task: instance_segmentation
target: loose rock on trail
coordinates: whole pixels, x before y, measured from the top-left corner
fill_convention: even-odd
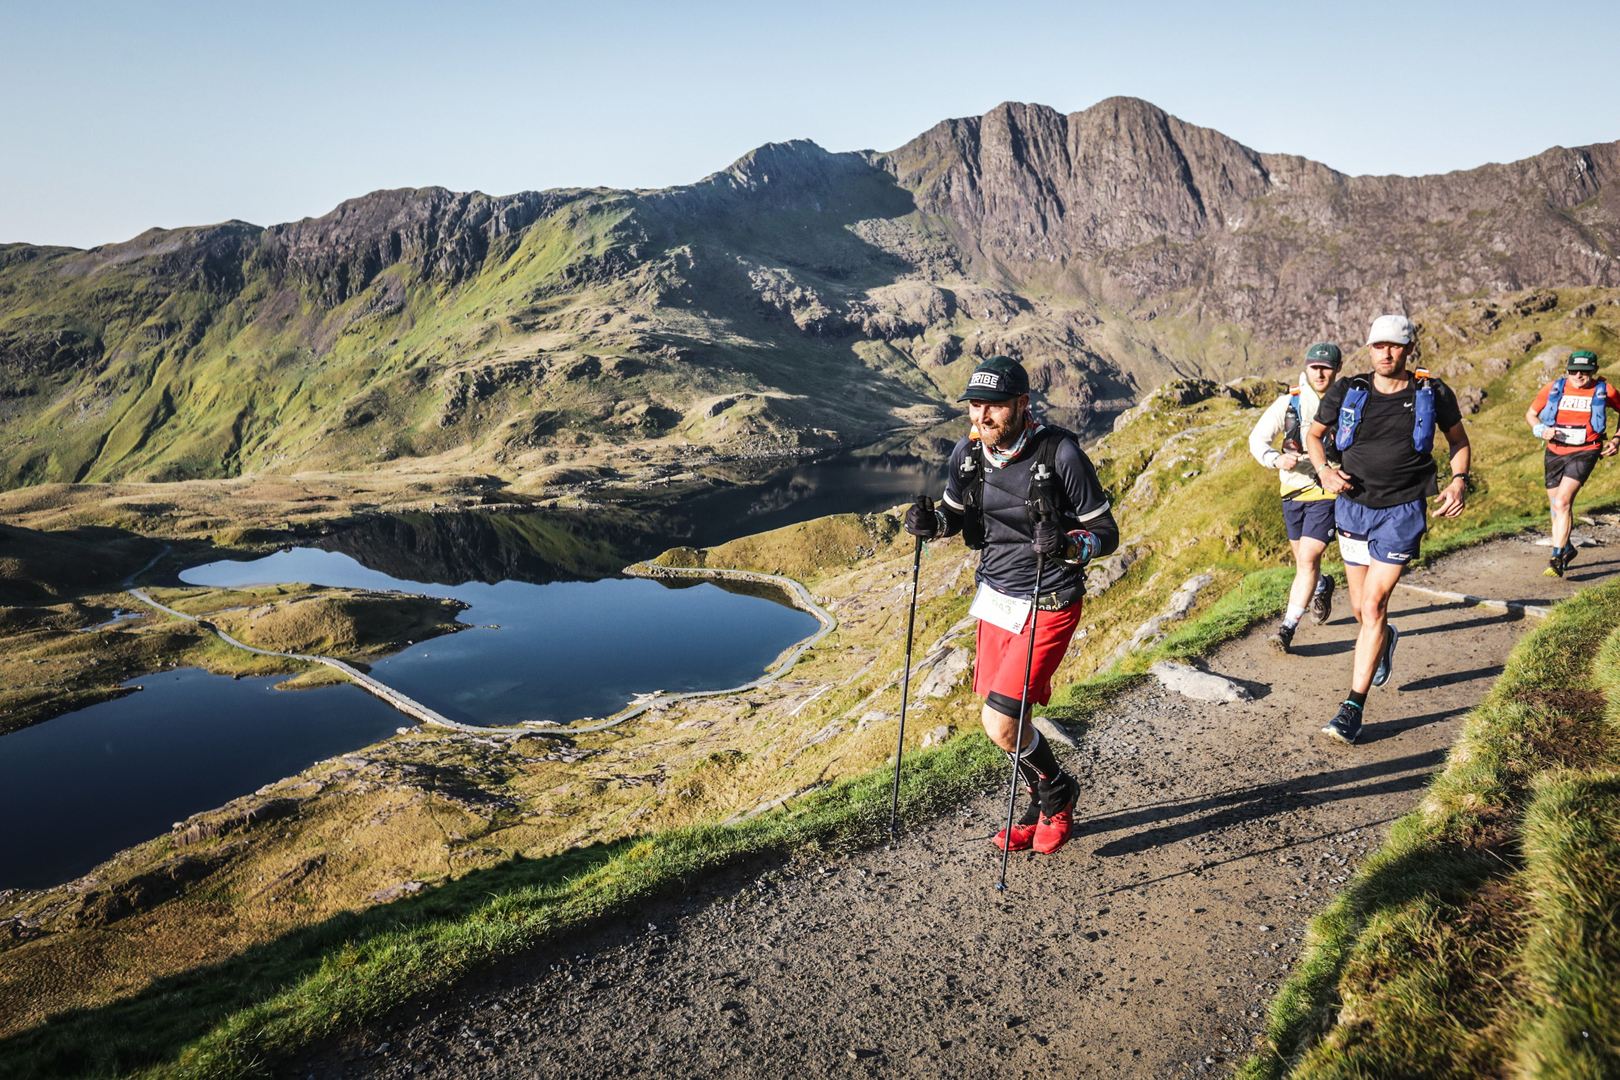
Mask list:
[[[1266,625],[1216,651],[1203,666],[1242,683],[1254,699],[1217,705],[1188,699],[1149,681],[1130,690],[1063,759],[1082,781],[1076,838],[1057,856],[1016,855],[1004,895],[995,892],[998,853],[988,842],[1005,805],[993,790],[942,819],[910,822],[898,848],[732,869],[630,918],[539,949],[330,1045],[286,1069],[285,1076],[614,1077],[643,1069],[666,1076],[879,1075],[1167,1077],[1224,1074],[1252,1048],[1271,996],[1296,959],[1305,927],[1419,795],[1531,619],[1520,610],[1468,605],[1402,587],[1390,607],[1402,635],[1390,684],[1371,693],[1361,742],[1345,748],[1318,736],[1346,686],[1355,630],[1342,589],[1329,625],[1302,624],[1291,657],[1278,657],[1265,641]],[[1545,606],[1620,568],[1620,529],[1599,525],[1565,580],[1543,578],[1547,552],[1528,536],[1485,544],[1407,577],[1411,586]]]

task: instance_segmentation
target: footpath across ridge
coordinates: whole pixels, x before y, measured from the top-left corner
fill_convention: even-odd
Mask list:
[[[1078,836],[1060,856],[1016,858],[1004,897],[994,893],[996,853],[987,841],[1002,803],[994,791],[942,819],[910,822],[899,846],[828,859],[810,856],[773,869],[725,872],[628,919],[537,950],[288,1066],[287,1076],[527,1075],[612,1076],[649,1068],[670,1075],[756,1076],[782,1067],[817,1075],[963,1075],[1199,1076],[1225,1074],[1252,1049],[1271,996],[1297,956],[1306,923],[1329,902],[1394,819],[1413,807],[1456,736],[1460,720],[1490,688],[1514,642],[1530,624],[1522,609],[1548,605],[1620,570],[1620,531],[1601,526],[1564,581],[1542,578],[1547,553],[1527,536],[1492,542],[1415,573],[1390,610],[1403,635],[1392,682],[1369,699],[1367,724],[1356,748],[1331,745],[1316,736],[1346,679],[1355,630],[1341,599],[1329,626],[1303,626],[1291,658],[1278,658],[1264,641],[1265,626],[1215,651],[1206,666],[1248,684],[1255,700],[1216,707],[1187,700],[1150,683],[1130,689],[1066,757],[1082,780]],[[1431,597],[1419,590],[1487,594],[1516,605],[1508,610]]]

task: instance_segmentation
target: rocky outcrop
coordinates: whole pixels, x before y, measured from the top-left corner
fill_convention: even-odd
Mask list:
[[[1171,306],[1180,314],[1229,320],[1280,339],[1331,336],[1348,343],[1373,309],[1408,310],[1478,291],[1503,292],[1540,284],[1620,284],[1620,262],[1612,255],[1620,241],[1620,143],[1552,150],[1524,161],[1426,177],[1349,177],[1305,158],[1256,152],[1217,132],[1186,123],[1139,99],[1115,98],[1066,116],[1044,106],[1007,103],[980,117],[946,121],[896,151],[873,158],[915,196],[919,209],[951,221],[964,247],[1016,274],[1056,265],[1078,282],[1100,279],[1110,297],[1158,316],[1156,297],[1191,289]]]
[[[455,284],[478,269],[497,240],[515,235],[577,196],[570,192],[525,192],[496,198],[479,192],[458,193],[437,187],[378,191],[343,203],[326,215],[272,228],[266,231],[258,257],[275,269],[284,269],[328,304],[338,304],[363,290],[385,268],[402,264],[417,278]]]

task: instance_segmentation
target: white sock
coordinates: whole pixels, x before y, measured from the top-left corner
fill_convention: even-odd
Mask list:
[[[1289,605],[1283,621],[1284,625],[1292,627],[1298,623],[1306,611],[1306,608],[1294,605]]]

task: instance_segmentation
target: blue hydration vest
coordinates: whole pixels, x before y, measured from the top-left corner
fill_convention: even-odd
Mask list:
[[[1604,380],[1600,379],[1595,382],[1590,413],[1589,426],[1596,437],[1602,437],[1606,427],[1606,403],[1607,389]],[[1565,388],[1566,377],[1559,377],[1552,385],[1546,405],[1539,414],[1539,421],[1545,425],[1556,426],[1556,419]]]
[[[1412,374],[1417,383],[1414,400],[1412,441],[1415,451],[1425,454],[1432,453],[1436,424],[1435,393],[1426,370],[1414,369]],[[1342,453],[1353,445],[1356,431],[1361,421],[1366,402],[1371,392],[1370,379],[1364,375],[1347,379],[1347,391],[1339,412],[1339,419],[1335,434],[1335,444]]]

